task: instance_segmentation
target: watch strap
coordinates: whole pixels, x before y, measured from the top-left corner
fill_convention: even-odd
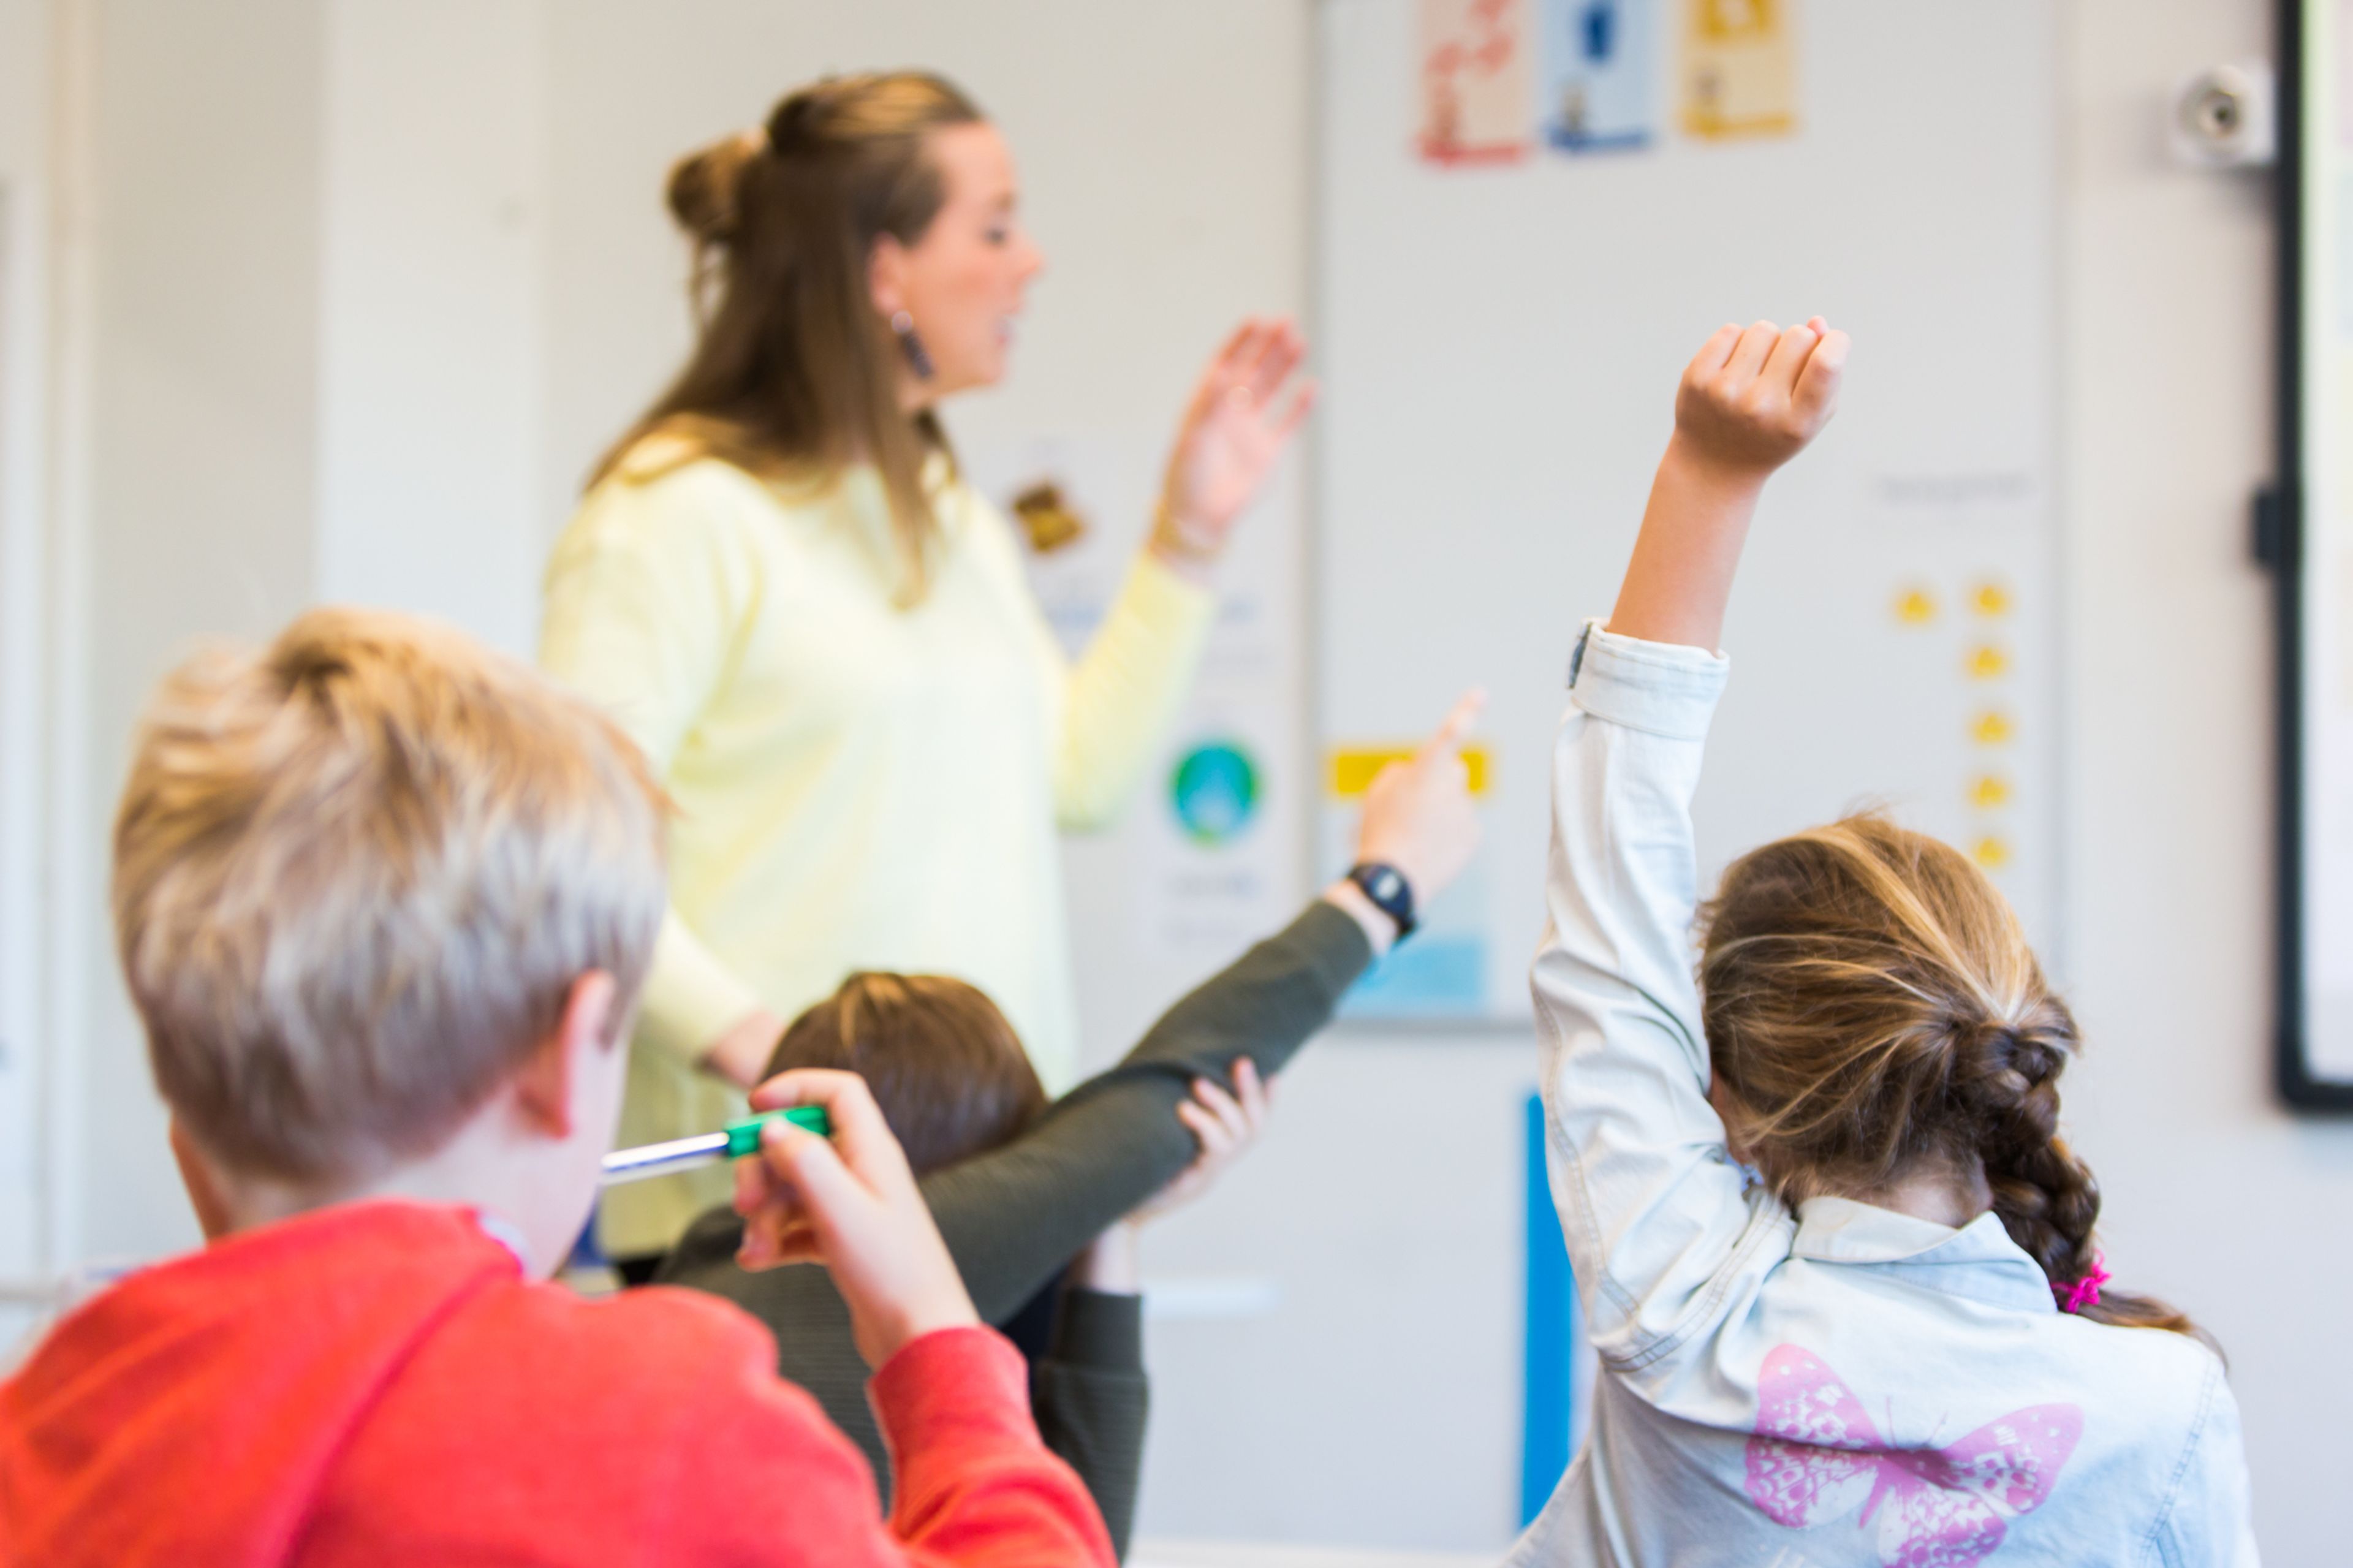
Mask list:
[[[1397,925],[1397,940],[1400,942],[1418,927],[1413,892],[1409,882],[1397,868],[1382,862],[1360,862],[1350,868],[1346,877],[1378,909]]]

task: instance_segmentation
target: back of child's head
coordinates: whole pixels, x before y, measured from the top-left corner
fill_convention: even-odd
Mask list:
[[[850,974],[831,996],[807,1008],[785,1032],[767,1067],[770,1074],[804,1067],[851,1070],[862,1075],[915,1173],[923,1173],[1007,1143],[1047,1107],[1047,1095],[1015,1031],[987,995],[966,983],[944,976],[864,972]]]
[[[1732,864],[1704,913],[1701,975],[1704,1025],[1730,1135],[1768,1183],[1791,1204],[1822,1193],[1866,1198],[1919,1173],[1961,1174],[1980,1161],[2001,1223],[2057,1288],[2094,1277],[2099,1193],[2091,1173],[2058,1135],[2058,1079],[2079,1040],[2072,1014],[2049,986],[2012,910],[1989,879],[1958,851],[1875,815],[1862,815],[1763,846]],[[2077,1310],[2099,1321],[2194,1331],[2184,1316],[2149,1299],[2108,1290]]]
[[[388,614],[328,608],[304,615],[263,651],[200,655],[166,678],[149,705],[115,824],[112,903],[120,955],[148,1038],[156,1083],[184,1130],[210,1159],[242,1175],[308,1184],[361,1177],[438,1145],[557,1025],[575,980],[592,970],[613,976],[625,1017],[647,968],[665,902],[661,793],[635,747],[610,722],[529,668],[450,631]]]

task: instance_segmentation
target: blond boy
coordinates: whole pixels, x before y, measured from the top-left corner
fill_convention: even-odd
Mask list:
[[[892,1138],[859,1079],[840,1073],[786,1074],[769,1094],[828,1110],[833,1139],[774,1129],[763,1159],[800,1215],[804,1253],[830,1267],[850,1304],[901,1480],[887,1524],[866,1464],[800,1391],[777,1380],[765,1331],[712,1300],[658,1289],[592,1304],[545,1282],[586,1220],[619,1102],[627,1026],[664,907],[661,798],[633,747],[603,720],[527,669],[448,632],[387,615],[327,609],[303,616],[263,653],[199,658],[165,680],[146,720],[116,825],[113,901],[120,950],[206,1248],[140,1273],[63,1321],[0,1395],[0,1562],[53,1565],[696,1563],[1108,1563],[1109,1544],[1081,1485],[1037,1440],[1018,1354],[978,1322]]]

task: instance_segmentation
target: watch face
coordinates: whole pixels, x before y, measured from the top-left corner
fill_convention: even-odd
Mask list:
[[[1386,900],[1394,899],[1400,889],[1400,878],[1393,871],[1385,869],[1376,874],[1374,880],[1374,894],[1376,898]]]

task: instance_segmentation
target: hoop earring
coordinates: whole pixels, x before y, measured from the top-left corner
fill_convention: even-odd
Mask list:
[[[911,369],[919,380],[930,380],[934,375],[935,367],[914,328],[911,313],[902,310],[893,313],[890,322]]]

